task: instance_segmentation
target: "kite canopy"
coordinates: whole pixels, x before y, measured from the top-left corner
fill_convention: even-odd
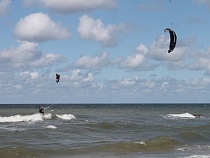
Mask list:
[[[60,79],[60,75],[58,74],[56,74],[56,82],[58,83]]]
[[[167,30],[170,34],[170,43],[168,53],[172,52],[174,49],[176,45],[177,37],[175,32],[169,28],[166,28],[164,31],[166,34]]]

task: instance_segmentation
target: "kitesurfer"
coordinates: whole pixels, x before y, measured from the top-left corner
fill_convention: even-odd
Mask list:
[[[201,116],[201,114],[193,114],[193,116],[198,117],[200,118]]]
[[[44,109],[43,108],[39,106],[39,113],[44,115]]]

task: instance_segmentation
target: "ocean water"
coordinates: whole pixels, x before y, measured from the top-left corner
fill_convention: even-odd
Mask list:
[[[45,108],[45,116],[38,113],[38,109],[39,105],[34,105],[0,105],[0,158],[70,158],[127,158],[151,158],[155,157],[160,158],[206,158],[210,157],[210,104],[80,104],[40,105]]]

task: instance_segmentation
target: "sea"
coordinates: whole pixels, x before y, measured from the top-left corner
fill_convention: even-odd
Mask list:
[[[210,158],[210,104],[189,104],[184,104],[43,104],[18,104],[0,105],[0,158]],[[39,105],[44,108],[45,114],[43,115],[38,112]]]

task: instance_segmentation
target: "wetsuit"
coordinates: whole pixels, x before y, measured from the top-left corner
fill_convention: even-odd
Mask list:
[[[40,113],[44,115],[44,109],[43,108],[39,108],[39,113]]]

